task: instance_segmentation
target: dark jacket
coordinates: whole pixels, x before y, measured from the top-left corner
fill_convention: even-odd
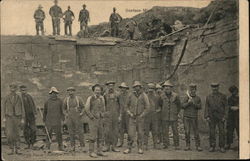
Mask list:
[[[57,17],[58,18],[62,16],[62,10],[59,6],[55,5],[51,7],[49,11],[50,16],[53,17]]]
[[[144,92],[141,92],[138,96],[134,90],[131,94],[130,93],[127,99],[126,108],[128,110],[126,110],[128,114],[133,114],[135,116],[140,116],[144,117],[149,111],[150,106],[149,102],[148,97]]]
[[[89,19],[89,11],[85,9],[82,9],[79,14],[79,18],[78,21],[83,22],[85,22],[87,25],[87,23]]]
[[[36,22],[43,22],[43,21],[45,18],[45,14],[43,10],[39,9],[37,9],[34,14],[34,18]]]
[[[85,109],[87,115],[92,119],[92,118],[94,119],[98,119],[103,118],[103,115],[105,111],[105,103],[103,95],[102,97],[101,95],[98,99],[96,95],[91,95],[93,96],[89,96],[86,102]]]
[[[34,117],[37,113],[36,107],[33,99],[31,96],[32,95],[30,95],[26,93],[27,94],[22,94],[20,95],[22,100],[25,112],[26,118],[27,119],[35,119],[35,117]],[[28,117],[30,118],[27,118]]]
[[[4,116],[21,116],[24,120],[25,116],[25,112],[22,102],[21,97],[17,94],[10,94],[6,96],[3,102],[3,108]]]
[[[152,112],[153,113],[157,113],[155,112],[160,111],[161,107],[160,109],[160,97],[154,93],[152,94],[149,93],[148,95],[150,106],[150,114]]]
[[[220,120],[224,118],[225,116],[226,108],[227,104],[227,100],[226,95],[222,94],[223,93],[220,93],[216,94],[211,94],[206,97],[205,111],[204,115],[205,119],[208,118],[212,119],[216,119]]]
[[[182,106],[184,110],[183,116],[185,117],[189,117],[196,118],[198,117],[198,110],[200,110],[202,108],[201,104],[201,100],[199,96],[196,96],[192,97],[192,102],[188,103],[189,97],[187,96],[185,96],[183,102]]]
[[[53,99],[55,98],[50,98],[45,102],[44,107],[43,119],[44,121],[46,126],[62,125],[61,124],[62,120],[64,120],[63,107],[63,101],[59,98]]]
[[[168,97],[164,92],[161,96],[160,103],[161,108],[162,120],[169,121],[177,121],[178,119],[178,115],[180,111],[181,107],[181,103],[179,97],[176,93],[172,92],[171,96],[170,97],[169,99]]]
[[[238,116],[239,114],[239,110],[234,111],[230,108],[233,106],[235,106],[239,107],[239,96],[233,96],[233,95],[229,97],[228,100],[229,111],[228,112],[229,115],[234,115]]]
[[[117,92],[112,93],[108,92],[104,94],[105,105],[106,109],[105,112],[107,117],[116,116],[117,116],[118,119],[118,117],[121,113],[120,108],[120,106],[118,94]]]
[[[128,92],[124,93],[126,94],[120,93],[118,97],[119,97],[119,101],[121,113],[124,114],[126,111],[126,104],[128,96]]]

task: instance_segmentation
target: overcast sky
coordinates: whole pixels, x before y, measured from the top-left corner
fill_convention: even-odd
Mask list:
[[[79,12],[82,8],[82,4],[86,4],[88,9],[90,13],[90,21],[89,25],[93,25],[108,21],[113,7],[117,7],[117,12],[124,18],[128,18],[140,13],[145,9],[149,9],[155,6],[164,6],[168,7],[175,6],[196,7],[199,8],[207,6],[211,0],[136,0],[138,1],[132,0],[59,0],[58,4],[64,12],[66,10],[68,5],[71,5],[71,10],[75,13],[76,19],[73,23],[73,35],[75,35],[79,29],[78,16]],[[35,22],[33,18],[34,11],[37,9],[39,4],[42,5],[46,15],[46,19],[44,20],[45,32],[46,36],[52,33],[52,25],[51,18],[49,15],[49,9],[53,4],[53,0],[1,0],[1,35],[35,35]],[[64,34],[64,28],[63,21],[61,21],[61,35]],[[140,12],[127,12],[133,9],[142,11]]]

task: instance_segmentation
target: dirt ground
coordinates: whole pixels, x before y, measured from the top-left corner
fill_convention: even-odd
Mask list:
[[[104,160],[116,160],[120,159],[125,160],[133,160],[135,159],[140,160],[144,159],[145,160],[159,160],[182,159],[222,159],[239,159],[239,154],[237,150],[229,150],[224,153],[219,152],[218,146],[215,152],[208,152],[209,145],[208,142],[208,135],[201,135],[201,146],[204,150],[201,152],[196,152],[194,145],[194,140],[192,140],[192,151],[184,151],[185,143],[183,136],[180,136],[180,140],[181,150],[176,151],[171,145],[168,149],[152,150],[152,139],[150,139],[150,145],[148,151],[144,151],[143,155],[137,153],[137,148],[132,149],[132,154],[125,154],[121,153],[126,149],[126,145],[118,149],[122,152],[110,152],[104,153],[108,156],[104,157],[99,157],[94,159]],[[53,142],[51,149],[52,153],[48,153],[44,150],[29,150],[23,149],[27,146],[22,141],[20,152],[23,154],[19,155],[7,155],[11,151],[7,145],[2,145],[2,160],[10,161],[15,160],[90,160],[94,158],[88,157],[88,153],[79,152],[79,148],[77,148],[75,154],[67,152],[60,154],[54,153],[52,152],[57,150],[57,143]],[[88,150],[88,143],[86,143],[85,149]],[[234,149],[237,145],[232,145]],[[172,137],[169,142],[172,143]],[[64,142],[68,145],[69,145],[69,142]]]

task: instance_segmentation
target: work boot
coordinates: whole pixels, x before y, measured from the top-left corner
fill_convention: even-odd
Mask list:
[[[215,150],[215,148],[214,147],[210,147],[209,150],[209,152],[214,152]]]
[[[200,151],[204,151],[203,150],[199,145],[198,147],[197,145],[196,150],[200,152]]]
[[[122,153],[127,154],[131,153],[131,149],[129,148],[127,149]]]
[[[184,150],[185,151],[190,151],[191,150],[190,146],[186,146]]]
[[[107,146],[101,151],[105,152],[109,152],[110,150],[110,146]]]
[[[220,152],[223,153],[225,153],[225,149],[222,147],[221,149],[220,147]]]
[[[71,152],[75,152],[75,146],[71,146],[69,151]]]
[[[163,149],[168,149],[168,146],[167,145],[163,145]]]
[[[225,147],[226,150],[229,150],[231,148],[231,144],[227,144]]]
[[[108,156],[100,151],[98,153],[97,151],[97,156],[101,156],[105,157]]]
[[[81,145],[80,150],[81,152],[86,153],[88,151],[82,146]]]
[[[143,151],[140,147],[138,151],[139,154],[143,154]]]
[[[93,152],[92,152],[88,155],[93,158],[97,158],[97,154]]]
[[[15,152],[17,155],[21,155],[23,153],[18,152],[18,148],[16,146],[15,151]]]
[[[180,150],[180,147],[179,146],[175,146],[175,150]]]
[[[59,151],[64,151],[62,145],[59,145],[58,148]]]
[[[122,147],[123,146],[123,142],[121,142],[116,146],[118,147]]]
[[[113,152],[120,152],[120,150],[116,149],[113,145],[111,149]]]
[[[30,144],[28,144],[27,147],[23,148],[26,149],[30,149]]]

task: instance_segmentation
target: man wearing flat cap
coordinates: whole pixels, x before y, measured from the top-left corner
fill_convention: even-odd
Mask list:
[[[10,146],[11,152],[8,154],[11,155],[15,153],[18,154],[21,154],[18,152],[20,140],[20,135],[21,127],[24,123],[25,117],[25,112],[21,98],[18,94],[16,94],[17,89],[17,85],[13,83],[14,84],[10,84],[9,89],[10,87],[10,94],[9,94],[4,98],[3,105],[3,120],[5,124],[6,134],[9,146]]]
[[[166,81],[162,86],[164,91],[163,92],[161,96],[160,102],[162,118],[163,125],[163,132],[167,133],[163,135],[163,143],[164,149],[167,149],[169,145],[169,127],[171,127],[173,132],[173,138],[174,142],[175,150],[179,150],[179,141],[178,122],[178,115],[181,109],[181,104],[179,96],[174,92],[172,91],[173,85],[168,81]]]
[[[227,127],[227,142],[226,149],[230,149],[233,142],[234,136],[234,130],[236,130],[238,139],[239,137],[239,102],[238,87],[237,87],[234,85],[230,87],[229,90],[231,94],[231,95],[228,99],[228,106],[229,110],[228,111],[227,124],[226,129]]]
[[[139,81],[135,81],[133,85],[133,92],[128,96],[126,104],[126,110],[129,116],[129,123],[128,138],[129,136],[128,145],[128,149],[125,150],[124,153],[125,154],[131,153],[133,143],[135,142],[136,134],[137,134],[138,153],[141,154],[143,154],[143,147],[144,127],[144,119],[146,115],[149,111],[150,106],[148,96],[143,92],[141,83]]]
[[[160,97],[156,95],[155,90],[155,84],[153,83],[149,83],[148,86],[148,93],[147,93],[150,105],[150,111],[145,117],[144,126],[145,130],[144,137],[144,149],[147,150],[148,148],[148,143],[149,133],[151,130],[153,141],[153,148],[155,149],[157,148],[158,134],[158,121],[157,116],[160,111],[159,101]]]
[[[118,136],[119,128],[118,124],[121,119],[121,112],[118,93],[114,90],[115,82],[113,81],[108,81],[106,84],[107,88],[107,92],[104,94],[105,106],[106,107],[105,112],[105,119],[104,123],[105,129],[105,149],[103,150],[104,152],[112,150],[114,152],[119,152],[119,151],[116,147],[118,140]]]
[[[56,5],[54,5],[50,8],[49,13],[52,19],[53,35],[60,35],[60,19],[61,19],[63,14],[62,11],[61,7],[58,6],[58,0],[54,0],[54,4]]]
[[[119,123],[119,144],[116,146],[121,147],[123,146],[124,138],[124,134],[127,133],[128,135],[128,125],[129,117],[126,111],[126,99],[127,101],[129,87],[127,86],[125,82],[122,82],[120,86],[119,87],[120,91],[119,98],[119,102],[121,110],[121,119]]]
[[[190,136],[191,128],[193,131],[195,140],[196,150],[198,151],[202,151],[201,147],[200,146],[200,140],[198,128],[198,112],[201,108],[201,100],[199,96],[198,97],[196,93],[197,85],[195,84],[190,84],[189,87],[188,92],[187,90],[186,95],[184,98],[182,106],[184,110],[183,116],[183,120],[185,132],[186,146],[185,151],[191,150],[190,145]]]
[[[94,84],[96,85],[92,86],[93,95],[92,95],[88,97],[85,106],[85,110],[87,114],[88,117],[90,118],[89,123],[90,134],[89,137],[89,156],[95,158],[98,156],[105,156],[101,151],[101,144],[103,141],[103,122],[104,115],[103,115],[105,111],[105,103],[104,98],[101,94],[102,90],[102,87],[98,84]],[[96,141],[97,150],[96,148],[96,152],[97,151],[95,154],[94,150],[95,152],[94,147]]]
[[[27,144],[27,149],[33,149],[33,144],[35,143],[36,139],[36,123],[35,123],[37,112],[35,104],[33,99],[31,95],[27,93],[27,88],[25,85],[21,85],[20,88],[21,95],[20,95],[22,100],[25,112],[25,116],[24,133],[24,137]]]
[[[158,131],[158,144],[160,144],[162,142],[163,138],[162,123],[162,116],[161,112],[158,112],[157,114],[158,124],[157,122],[158,128],[157,127]],[[162,94],[162,86],[160,84],[156,84],[156,94],[159,98]]]
[[[85,152],[83,148],[85,147],[83,129],[83,124],[81,116],[82,116],[83,112],[84,105],[82,100],[79,96],[75,95],[75,93],[76,89],[73,87],[69,87],[68,89],[67,87],[68,96],[64,99],[63,106],[64,113],[66,117],[66,122],[68,129],[70,137],[71,148],[70,151],[74,152],[75,150],[75,135],[78,135],[79,140],[81,148],[82,149],[80,150]]]
[[[57,96],[59,92],[56,88],[57,87],[51,87],[50,91],[49,92],[50,97],[49,98],[45,103],[44,106],[43,121],[45,122],[45,126],[47,127],[50,138],[52,138],[52,132],[54,132],[56,133],[56,137],[58,144],[58,150],[63,151],[62,138],[62,131],[61,133],[62,127],[62,122],[64,121],[63,106],[63,101]],[[49,150],[50,148],[51,143],[49,142],[49,138],[47,138],[47,146]]]
[[[225,145],[225,141],[224,126],[226,114],[224,113],[226,112],[227,100],[226,95],[225,95],[220,92],[219,91],[219,84],[217,83],[212,83],[211,85],[212,93],[210,94],[206,97],[206,101],[205,108],[204,117],[207,121],[209,125],[210,134],[209,139],[210,146],[209,150],[210,152],[214,152],[216,144],[216,126],[218,127],[219,131],[219,144],[220,150],[223,154],[225,151],[224,147]]]

